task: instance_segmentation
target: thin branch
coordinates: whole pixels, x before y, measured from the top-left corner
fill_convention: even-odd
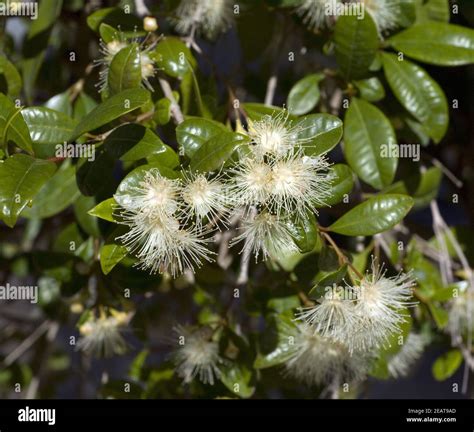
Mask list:
[[[268,81],[267,85],[265,98],[264,103],[265,105],[270,106],[272,105],[275,93],[278,80],[277,74],[273,74]]]
[[[135,0],[135,11],[138,16],[142,17],[147,16],[151,14],[147,6],[146,5],[144,0]]]
[[[184,117],[178,104],[172,92],[172,90],[167,80],[163,78],[159,78],[159,82],[162,90],[165,96],[170,100],[171,104],[170,110],[172,116],[174,120],[177,125],[184,121]]]

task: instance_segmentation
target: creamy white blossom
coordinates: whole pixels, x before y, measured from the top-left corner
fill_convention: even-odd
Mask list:
[[[129,322],[130,316],[126,313],[110,309],[107,314],[103,309],[98,317],[92,316],[79,327],[80,337],[77,344],[77,349],[95,356],[103,356],[108,357],[114,355],[120,355],[125,353],[127,349],[127,345],[122,335],[123,329]]]
[[[409,333],[409,334],[401,348],[388,362],[388,370],[390,375],[395,378],[408,375],[415,362],[421,357],[427,342],[426,337],[423,335],[415,333]]]
[[[215,381],[221,374],[219,366],[224,362],[219,353],[219,347],[218,343],[212,340],[213,331],[208,327],[204,327],[193,331],[190,329],[182,326],[178,326],[174,329],[177,339],[178,346],[173,356],[177,369],[178,375],[183,379],[185,383],[190,383],[196,376],[202,383],[213,385]]]
[[[226,30],[234,24],[234,0],[182,0],[175,12],[175,16],[172,21],[177,32],[183,35],[188,36],[195,32],[202,34],[211,39],[215,38],[217,34]]]
[[[338,342],[321,336],[313,332],[308,326],[298,325],[296,334],[288,337],[288,359],[285,363],[286,374],[304,383],[312,385],[322,385],[334,382],[340,383],[356,381],[362,380],[366,376],[370,363],[369,359],[366,356],[359,352],[350,353],[346,346]]]
[[[303,22],[310,30],[318,30],[326,26],[330,25],[332,19],[335,19],[334,13],[337,9],[338,4],[342,2],[339,0],[305,0],[297,9],[298,14],[303,17]]]
[[[449,304],[448,312],[449,316],[447,328],[453,337],[458,339],[465,337],[468,333],[468,329],[470,329],[471,333],[474,333],[474,293],[468,288],[460,290]],[[455,342],[460,342],[459,340]]]
[[[270,256],[277,257],[281,255],[292,251],[297,252],[298,248],[293,239],[290,231],[286,222],[277,216],[265,211],[255,214],[248,214],[244,219],[240,228],[240,235],[232,239],[230,245],[232,246],[244,240],[242,252],[246,250],[254,254],[256,261],[261,254],[264,260]]]
[[[363,3],[365,11],[370,14],[374,21],[380,34],[386,31],[392,30],[398,27],[400,18],[400,4],[399,0],[352,0]]]

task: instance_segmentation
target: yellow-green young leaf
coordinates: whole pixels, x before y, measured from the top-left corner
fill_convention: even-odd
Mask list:
[[[343,200],[345,195],[347,195],[352,191],[354,184],[354,175],[351,169],[347,165],[343,164],[336,164],[331,167],[329,171],[329,175],[331,176],[332,180],[329,198],[324,201],[327,206],[331,206],[337,204]]]
[[[15,154],[0,164],[0,218],[10,227],[14,226],[18,217],[24,208],[31,203],[35,196],[50,177],[54,174],[56,167],[54,163],[37,159],[24,154]]]
[[[424,129],[436,143],[439,143],[447,131],[449,120],[448,104],[443,91],[439,85],[419,66],[407,60],[399,61],[397,56],[392,54],[382,53],[382,59],[385,75],[390,86],[393,92],[402,105],[421,123]]]
[[[289,93],[287,103],[288,110],[294,115],[302,115],[307,113],[314,109],[318,102],[320,97],[319,82],[324,78],[323,74],[318,73],[309,75],[298,81],[292,88]]]
[[[329,227],[330,231],[349,236],[367,236],[376,234],[391,229],[403,219],[412,207],[414,203],[413,198],[404,195],[394,194],[387,194],[375,196],[356,206],[345,214]]]
[[[110,64],[108,75],[108,88],[111,95],[119,93],[124,90],[139,87],[141,83],[142,78],[140,49],[137,43],[132,43],[119,51],[113,58]]]
[[[335,28],[335,41],[336,59],[340,67],[343,77],[347,80],[365,78],[374,59],[379,45],[379,39],[376,25],[370,14],[366,13],[362,19],[354,15],[343,15],[338,18]]]
[[[276,115],[282,113],[283,109],[281,107],[271,106],[266,105],[258,103],[246,103],[241,106],[246,113],[249,118],[254,121],[260,121],[264,116],[271,115]],[[290,120],[294,120],[297,118],[291,114],[289,114],[288,119]]]
[[[171,101],[167,98],[161,98],[156,102],[155,107],[155,111],[153,119],[159,124],[162,125],[169,123],[171,116]]]
[[[110,198],[98,204],[92,209],[88,211],[88,214],[111,222],[115,222],[116,220],[114,214],[117,207],[117,203],[114,198]]]
[[[434,303],[429,303],[428,306],[431,314],[439,330],[440,329],[441,330],[445,328],[449,320],[449,315],[447,311],[441,306],[438,305]]]
[[[13,64],[4,56],[0,56],[0,92],[5,94],[11,98],[17,97],[20,93],[22,85],[22,81],[21,76]]]
[[[158,43],[153,53],[152,54],[156,62],[158,67],[162,69],[167,75],[177,78],[181,78],[189,72],[196,66],[196,62],[189,48],[177,37],[166,37]]]
[[[115,159],[119,159],[123,161],[132,162],[140,159],[151,158],[165,166],[172,168],[176,167],[179,163],[179,159],[176,153],[169,146],[165,145],[157,135],[150,129],[138,124],[126,124],[117,128],[108,136],[104,142],[104,146],[107,152]]]
[[[76,174],[75,167],[71,164],[70,160],[66,160],[49,180],[45,183],[36,196],[31,207],[26,207],[21,216],[32,218],[46,218],[54,215],[64,210],[76,200],[80,195],[76,182]]]
[[[304,150],[306,154],[313,156],[317,156],[327,152],[334,148],[339,142],[343,133],[343,127],[342,122],[338,117],[328,114],[310,114],[294,122],[294,126],[297,130],[297,139],[303,141]]]
[[[176,128],[176,133],[177,141],[188,157],[192,157],[201,146],[210,139],[224,132],[230,132],[223,124],[212,120],[195,117],[189,117]]]
[[[109,98],[100,104],[95,108],[81,120],[74,130],[70,138],[71,142],[86,132],[92,131],[130,112],[147,104],[150,100],[150,96],[149,92],[141,88],[125,90]]]
[[[454,349],[449,351],[441,356],[437,358],[432,367],[432,372],[435,379],[439,381],[443,381],[451,377],[458,369],[461,365],[463,361],[463,357],[461,351],[457,349]]]
[[[446,23],[449,22],[450,14],[450,9],[449,0],[427,0],[423,5],[422,1],[418,0],[416,3],[416,19],[417,23],[420,23],[432,20]]]
[[[355,81],[353,82],[359,91],[361,97],[366,100],[370,102],[375,102],[380,100],[385,97],[385,90],[382,84],[378,78],[374,77],[368,79]]]
[[[106,241],[101,248],[99,254],[100,263],[101,267],[103,273],[107,275],[119,262],[127,256],[127,251],[126,247],[122,245],[117,243],[115,239],[120,235],[123,234],[123,227],[119,227],[114,230],[109,236]]]
[[[0,146],[6,146],[10,141],[12,142],[22,149],[30,153],[33,153],[32,143],[27,125],[21,115],[21,110],[15,106],[13,102],[6,96],[0,93]]]
[[[108,43],[112,42],[115,39],[117,39],[118,33],[117,29],[116,29],[110,25],[105,23],[101,23],[99,26],[99,32],[100,36],[103,41],[103,42]]]
[[[376,189],[381,189],[391,184],[394,178],[398,163],[398,159],[392,150],[396,147],[396,137],[391,123],[377,107],[361,99],[353,98],[346,113],[344,125],[344,151],[347,161],[358,177]]]
[[[431,64],[443,66],[457,66],[467,64],[474,63],[474,30],[456,25],[434,22],[427,22],[418,24],[391,37],[388,41],[395,49],[414,59]]]
[[[202,145],[195,153],[191,159],[190,166],[194,171],[204,172],[208,172],[220,169],[226,161],[230,158],[237,147],[248,143],[249,139],[244,135],[232,132],[224,132],[211,138]]]
[[[432,167],[423,172],[416,175],[405,177],[401,180],[384,189],[383,193],[393,193],[409,195],[413,197],[415,201],[414,208],[420,208],[428,205],[430,201],[436,198],[440,185],[442,177],[442,171],[437,167]]]

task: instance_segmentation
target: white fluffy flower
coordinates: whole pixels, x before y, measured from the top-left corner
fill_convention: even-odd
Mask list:
[[[301,16],[303,16],[303,23],[306,24],[309,29],[314,30],[320,29],[330,24],[332,15],[327,12],[334,12],[341,1],[339,0],[306,0],[297,8],[297,13]]]
[[[186,219],[180,199],[182,194],[182,183],[176,179],[169,179],[162,176],[157,169],[146,173],[139,185],[130,189],[127,199],[121,200],[123,210],[119,213],[123,223],[129,227],[129,231],[118,238],[137,258],[139,267],[148,270],[152,273],[161,272],[168,272],[174,277],[182,273],[186,270],[194,270],[195,266],[201,266],[203,260],[211,261],[211,252],[206,246],[210,241],[206,236],[207,232],[203,231],[197,226],[187,228],[184,223]]]
[[[268,115],[263,116],[261,120],[255,121],[249,121],[249,136],[253,145],[251,148],[254,155],[259,158],[269,155],[277,158],[286,156],[289,153],[298,148],[301,143],[298,138],[298,132],[301,128],[293,126],[291,121],[288,120],[289,114],[287,110],[283,110],[276,114]]]
[[[127,345],[122,335],[123,327],[129,322],[129,315],[123,312],[112,310],[107,315],[103,309],[98,317],[92,316],[78,328],[81,335],[76,348],[93,355],[109,357],[115,354],[120,355],[126,353]]]
[[[474,293],[468,288],[458,293],[458,294],[450,303],[448,312],[449,314],[449,318],[447,327],[450,333],[453,337],[462,338],[466,336],[470,327],[471,333],[474,332]]]
[[[344,345],[336,341],[331,340],[314,333],[309,327],[302,325],[297,325],[297,332],[293,337],[289,336],[288,349],[288,359],[285,363],[286,374],[302,382],[312,385],[322,385],[334,382],[341,383],[362,380],[365,376],[370,363],[366,357],[358,352],[350,353]]]
[[[391,335],[400,333],[401,325],[407,320],[406,308],[415,304],[411,301],[412,295],[412,288],[414,284],[411,274],[400,273],[393,277],[385,277],[385,271],[373,259],[372,264],[372,273],[365,276],[360,282],[360,295],[355,309],[359,317],[358,326],[354,328],[354,333],[348,342],[352,348],[363,350],[382,347],[388,342]]]
[[[184,186],[182,192],[182,197],[190,214],[196,217],[197,226],[201,226],[202,222],[206,218],[211,222],[215,222],[226,215],[228,211],[226,191],[226,187],[219,177],[210,179],[209,176],[202,174],[197,174],[190,172],[183,172],[184,180]]]
[[[353,330],[358,324],[359,318],[356,312],[356,308],[355,301],[347,295],[348,290],[338,286],[338,289],[333,289],[320,299],[317,304],[311,307],[302,308],[296,316],[297,319],[304,322],[306,327],[312,330],[313,333],[346,343],[351,339]]]
[[[182,0],[175,12],[176,17],[173,21],[177,32],[183,35],[187,36],[191,34],[195,31],[205,35],[209,38],[214,38],[217,34],[226,30],[233,25],[234,19],[234,0]]]
[[[323,206],[330,195],[330,187],[332,182],[332,178],[327,171],[329,165],[323,157],[318,157],[314,158],[302,155],[300,152],[289,157],[277,160],[272,163],[272,173],[271,182],[268,187],[271,192],[271,206],[272,210],[279,214],[285,213],[290,214],[294,214],[298,217],[304,216],[307,211],[311,211],[316,212],[316,206]]]
[[[196,376],[202,383],[213,385],[216,378],[219,378],[220,374],[219,366],[223,361],[219,354],[219,348],[218,343],[212,340],[212,330],[208,327],[204,327],[194,331],[178,325],[174,330],[178,339],[178,347],[174,354],[174,360],[177,367],[177,373],[183,379],[185,383],[190,383]]]
[[[374,21],[380,34],[386,31],[392,30],[398,27],[400,16],[400,4],[399,0],[352,0],[363,3],[366,12],[370,14]]]
[[[264,260],[270,256],[277,257],[284,253],[288,253],[288,251],[298,251],[298,248],[294,242],[287,224],[281,218],[266,211],[263,211],[255,215],[250,214],[244,219],[240,228],[241,234],[232,240],[231,246],[241,241],[244,241],[243,251],[247,250],[255,255],[256,261],[261,253]]]
[[[424,350],[426,343],[426,338],[422,335],[415,333],[410,333],[399,352],[394,355],[388,362],[388,370],[391,376],[395,378],[408,375],[410,369],[413,365],[421,356]]]

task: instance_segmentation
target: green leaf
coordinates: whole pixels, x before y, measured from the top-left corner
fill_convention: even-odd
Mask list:
[[[396,137],[391,124],[382,112],[375,106],[361,99],[353,98],[349,108],[346,113],[344,125],[344,151],[347,161],[356,174],[363,180],[376,189],[381,189],[391,184],[394,178],[398,162],[398,158],[392,156],[391,150],[396,144]]]
[[[47,100],[44,104],[45,107],[55,111],[58,111],[69,116],[72,116],[73,110],[72,105],[70,99],[70,95],[69,91],[65,91],[54,96]]]
[[[75,102],[74,107],[74,119],[79,120],[81,119],[94,109],[97,105],[97,102],[91,97],[84,92],[80,92]]]
[[[416,18],[419,23],[425,22],[430,20],[443,22],[445,23],[449,22],[450,14],[450,9],[449,0],[428,0],[423,4],[421,0],[417,0],[417,14]]]
[[[81,195],[76,184],[75,168],[69,161],[65,161],[51,178],[45,183],[36,196],[32,206],[25,209],[22,215],[29,218],[46,218],[54,215],[64,210],[76,200]]]
[[[454,349],[447,352],[441,356],[437,358],[432,367],[432,372],[435,379],[439,381],[443,381],[449,378],[454,375],[461,365],[463,361],[463,357],[461,351],[458,349]]]
[[[67,141],[75,127],[77,122],[67,115],[57,111],[44,107],[33,107],[23,109],[21,113],[27,125],[36,155],[39,157],[51,157],[55,154],[54,145],[58,144],[62,144]]]
[[[111,222],[115,222],[116,220],[114,216],[114,212],[117,207],[117,203],[114,198],[110,198],[104,201],[103,201],[87,212],[89,215],[97,217]]]
[[[170,122],[171,116],[171,103],[170,99],[166,98],[160,98],[155,105],[155,113],[153,118],[159,125],[164,125]]]
[[[319,272],[316,280],[317,284],[310,290],[308,294],[311,298],[318,299],[323,297],[327,292],[328,288],[333,288],[339,285],[343,280],[346,275],[348,269],[346,264],[334,271],[326,272]]]
[[[367,236],[376,234],[391,229],[404,218],[414,204],[414,200],[408,196],[396,194],[389,194],[375,196],[356,206],[341,217],[329,227],[330,231],[349,236]]]
[[[127,256],[127,251],[126,247],[115,242],[115,239],[119,234],[121,226],[119,229],[115,229],[110,235],[107,240],[101,248],[99,253],[102,272],[106,275],[124,258]]]
[[[264,117],[268,115],[272,116],[273,115],[277,115],[283,111],[282,107],[270,106],[258,103],[246,103],[241,105],[249,118],[254,121],[259,121]],[[287,117],[291,120],[295,120],[297,118],[291,114]]]
[[[446,326],[449,320],[449,315],[447,311],[442,307],[434,303],[429,303],[428,306],[429,309],[438,328],[438,329],[443,330]]]
[[[298,81],[292,88],[289,93],[287,103],[288,110],[294,115],[302,115],[307,113],[314,109],[318,102],[320,97],[319,82],[324,78],[323,74],[318,73],[309,75]]]
[[[125,162],[130,162],[151,157],[158,162],[165,166],[172,168],[178,165],[179,161],[178,157],[174,151],[168,146],[164,144],[158,136],[148,128],[138,124],[126,124],[117,128],[108,136],[104,142],[104,146],[107,152],[115,159],[119,159]]]
[[[388,41],[395,49],[415,59],[426,63],[443,66],[457,66],[474,63],[474,30],[456,25],[434,22],[426,22],[414,26],[391,37]]]
[[[126,13],[124,9],[120,7],[110,7],[101,9],[94,12],[87,17],[87,25],[94,31],[99,31],[101,23],[105,23],[115,28],[120,28],[123,33],[127,36],[134,36],[136,37],[142,35],[136,30],[142,27],[142,21],[135,15],[131,13]]]
[[[318,238],[317,222],[315,217],[313,213],[308,212],[306,216],[299,219],[299,220],[290,222],[287,224],[290,232],[293,238],[301,253],[311,252],[317,244]]]
[[[313,156],[317,156],[326,153],[335,147],[339,142],[342,136],[343,130],[343,126],[342,122],[338,117],[328,114],[312,114],[306,116],[303,118],[294,122],[294,127],[297,128],[297,139],[304,141],[304,149],[306,154]]]
[[[113,58],[110,64],[108,75],[108,86],[111,95],[119,93],[125,90],[140,87],[142,78],[140,49],[137,43],[131,43],[131,44],[120,50]]]
[[[105,151],[103,147],[99,147],[95,152],[93,160],[84,160],[83,158],[77,166],[77,172],[76,177],[78,186],[83,195],[90,196],[97,195],[106,189],[110,184],[114,182],[113,169],[115,162],[111,155]]]
[[[54,174],[56,167],[54,163],[37,159],[24,154],[16,154],[0,164],[0,216],[9,227],[13,227],[22,211],[34,198],[46,181]]]
[[[21,76],[15,66],[4,56],[0,56],[0,75],[2,75],[6,85],[4,89],[2,84],[0,86],[0,92],[5,93],[8,97],[13,98],[18,97],[21,91],[22,85],[22,81]]]
[[[77,221],[81,228],[89,235],[98,238],[101,236],[97,219],[89,214],[90,210],[95,207],[95,201],[94,197],[90,197],[81,195],[74,203],[74,212]]]
[[[366,13],[363,19],[360,19],[356,16],[344,15],[339,17],[336,23],[334,40],[335,44],[336,59],[340,67],[343,77],[347,80],[365,78],[374,59],[379,45],[379,40],[377,28],[370,14]]]
[[[229,132],[229,130],[222,124],[212,120],[195,117],[190,117],[183,121],[176,129],[176,133],[177,141],[188,157],[192,157],[203,144],[212,138],[224,132]]]
[[[252,384],[253,380],[253,373],[251,369],[243,364],[234,362],[230,362],[223,365],[220,369],[221,372],[220,379],[227,389],[236,395],[242,398],[248,398],[252,396],[255,391],[255,386]]]
[[[248,143],[249,139],[244,135],[232,132],[224,132],[215,136],[214,136],[204,143],[195,153],[191,159],[190,166],[194,171],[209,172],[220,169],[223,165],[232,155],[238,146]]]
[[[94,109],[81,120],[74,130],[70,138],[71,142],[86,132],[92,131],[122,116],[123,115],[143,106],[150,101],[150,93],[144,89],[137,88],[125,90],[109,98],[103,102]]]
[[[6,146],[10,140],[22,149],[30,153],[33,153],[33,149],[28,127],[20,113],[20,109],[16,107],[12,101],[6,96],[0,93],[0,143],[2,146]]]
[[[117,39],[118,33],[117,29],[106,23],[102,22],[99,26],[99,33],[101,37],[101,38],[106,44],[111,42],[116,39]]]
[[[380,100],[385,97],[385,90],[382,84],[378,78],[374,77],[364,80],[354,81],[355,85],[358,89],[362,98],[370,102],[375,102]]]
[[[437,167],[431,167],[424,172],[419,174],[407,177],[395,183],[384,190],[383,193],[394,193],[408,195],[413,197],[415,201],[414,208],[420,208],[428,205],[430,201],[436,198],[440,185],[442,177],[442,171]]]
[[[343,164],[337,164],[330,167],[329,174],[332,178],[331,188],[329,198],[325,200],[325,204],[329,206],[337,204],[343,200],[344,196],[349,194],[352,190],[354,185],[354,175],[351,169],[347,165]]]
[[[385,75],[390,86],[393,92],[402,105],[419,121],[430,136],[437,144],[441,140],[447,131],[449,120],[448,103],[441,87],[419,66],[407,60],[398,61],[397,55],[382,53],[382,58]]]
[[[164,71],[169,76],[177,78],[181,78],[189,72],[196,66],[196,62],[189,48],[177,37],[166,37],[158,43],[153,53],[155,59],[158,67]]]

